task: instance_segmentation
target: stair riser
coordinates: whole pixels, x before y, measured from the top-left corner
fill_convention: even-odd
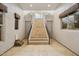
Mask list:
[[[31,45],[48,45],[50,43],[28,43]]]
[[[48,41],[50,40],[42,39],[33,39],[31,40],[28,41]]]
[[[50,42],[29,42],[29,44],[48,44]]]
[[[29,44],[48,44],[50,42],[48,41],[29,41]]]

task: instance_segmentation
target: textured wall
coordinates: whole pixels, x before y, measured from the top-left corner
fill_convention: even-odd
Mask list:
[[[3,35],[4,33],[3,41],[0,41],[0,54],[4,53],[6,51],[13,46],[16,39],[16,38],[19,39],[23,39],[25,34],[25,30],[24,17],[23,19],[24,15],[23,17],[23,11],[14,4],[6,4],[8,3],[4,4],[8,7],[8,11],[4,16],[4,31]],[[15,12],[19,14],[21,16],[19,22],[19,30],[15,30],[15,26],[14,28],[15,24],[15,20],[14,15]]]
[[[73,30],[61,29],[61,22],[59,16],[60,13],[63,13],[61,12],[65,10],[74,4],[69,4],[67,5],[62,6],[62,8],[56,11],[56,12],[53,17],[54,17],[53,22],[53,37],[67,47],[76,53],[79,54],[79,30]]]

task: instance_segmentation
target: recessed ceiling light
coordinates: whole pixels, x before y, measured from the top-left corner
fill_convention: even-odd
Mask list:
[[[48,3],[48,7],[51,7],[50,3],[49,5]]]
[[[32,7],[32,4],[30,4],[30,7]]]

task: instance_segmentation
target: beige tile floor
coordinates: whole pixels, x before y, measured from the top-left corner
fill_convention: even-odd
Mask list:
[[[23,46],[19,47],[14,47],[5,53],[4,52],[3,56],[74,56],[76,55],[63,46],[56,41],[52,39],[52,41],[50,45],[30,45],[24,44]],[[25,43],[26,43],[26,42],[25,41]]]

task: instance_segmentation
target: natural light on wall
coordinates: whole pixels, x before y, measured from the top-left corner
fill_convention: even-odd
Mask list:
[[[43,19],[44,17],[44,15],[39,13],[35,13],[34,16],[35,19]]]

